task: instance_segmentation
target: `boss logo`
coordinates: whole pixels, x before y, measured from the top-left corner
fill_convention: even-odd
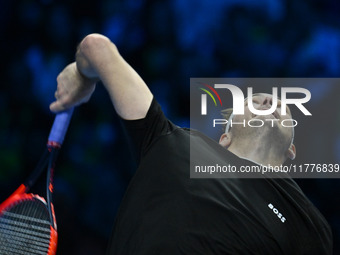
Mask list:
[[[269,202],[268,206],[277,216],[281,221],[283,224],[286,220],[286,218],[277,210],[279,209],[277,209],[270,203]]]

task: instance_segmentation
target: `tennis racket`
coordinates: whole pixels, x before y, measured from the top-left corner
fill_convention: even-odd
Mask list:
[[[47,255],[55,255],[57,246],[57,225],[52,201],[53,185],[53,173],[58,152],[62,144],[73,112],[73,108],[67,111],[59,113],[56,116],[48,138],[47,146],[42,156],[35,169],[24,183],[20,185],[16,191],[0,205],[0,255],[31,255],[36,254]],[[28,192],[38,178],[47,168],[46,181],[46,200],[42,197]]]

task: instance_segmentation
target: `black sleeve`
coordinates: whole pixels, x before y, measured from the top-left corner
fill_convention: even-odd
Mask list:
[[[127,138],[134,158],[138,166],[141,158],[147,151],[157,137],[161,136],[170,132],[177,128],[175,125],[166,118],[158,102],[153,98],[151,105],[145,118],[136,120],[126,120],[122,119],[123,126],[127,135]]]

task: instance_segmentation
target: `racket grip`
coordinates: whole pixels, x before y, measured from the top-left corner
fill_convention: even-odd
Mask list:
[[[56,116],[48,138],[48,143],[46,144],[50,147],[55,147],[59,148],[62,144],[73,113],[74,108],[70,108],[72,109],[58,113]]]

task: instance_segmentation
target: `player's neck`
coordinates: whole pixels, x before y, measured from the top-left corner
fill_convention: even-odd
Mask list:
[[[282,145],[278,144],[274,144],[276,142],[266,138],[268,137],[264,134],[265,135],[259,135],[255,136],[250,139],[235,139],[231,144],[228,149],[230,151],[236,155],[240,157],[248,159],[262,165],[281,166],[285,159],[284,156],[284,152],[281,148]]]

